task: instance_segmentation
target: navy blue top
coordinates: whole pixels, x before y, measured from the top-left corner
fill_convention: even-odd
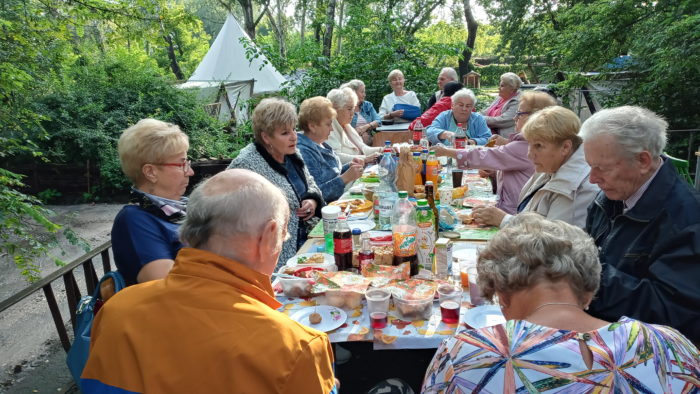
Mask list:
[[[137,205],[126,205],[122,209],[115,218],[111,233],[112,247],[116,266],[128,285],[137,284],[137,276],[143,266],[155,260],[162,259],[174,259],[178,252],[183,246],[178,237],[178,224],[171,223],[145,211]]]

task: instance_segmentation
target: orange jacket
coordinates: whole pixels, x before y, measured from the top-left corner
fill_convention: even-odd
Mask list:
[[[174,267],[166,278],[129,287],[118,293],[102,307],[94,320],[90,356],[81,380],[86,392],[100,392],[106,389],[112,392],[188,393],[329,393],[334,387],[330,342],[326,334],[299,324],[276,310],[281,305],[275,300],[269,277],[239,263],[203,250],[183,248],[177,256]]]

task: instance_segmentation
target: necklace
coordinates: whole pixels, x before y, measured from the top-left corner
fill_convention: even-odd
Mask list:
[[[548,302],[550,303],[545,303],[538,306],[533,310],[532,311],[525,319],[527,319],[531,316],[536,312],[542,308],[548,306],[556,305],[569,306],[575,307],[579,309],[583,310],[583,307],[581,305],[572,303],[562,302]]]

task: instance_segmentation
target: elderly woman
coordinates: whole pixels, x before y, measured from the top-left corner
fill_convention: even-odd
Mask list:
[[[400,104],[412,105],[418,107],[418,111],[420,111],[420,104],[414,91],[409,91],[404,89],[405,80],[403,72],[397,69],[396,69],[389,72],[388,79],[392,92],[383,98],[379,111],[379,116],[387,120],[393,120],[399,122],[407,122],[407,119],[403,119],[404,113],[404,109],[394,109],[395,105]]]
[[[172,268],[176,254],[183,245],[179,241],[177,231],[185,216],[187,200],[183,195],[193,173],[187,155],[189,144],[188,137],[175,125],[152,119],[144,119],[122,132],[118,144],[118,152],[123,172],[133,184],[130,195],[130,204],[122,208],[115,218],[111,234],[112,247],[117,268],[128,285],[163,278]]]
[[[364,161],[358,158],[353,159],[351,163],[341,166],[340,160],[329,145],[325,143],[332,129],[332,121],[337,116],[330,100],[324,97],[313,97],[302,102],[299,113],[299,125],[303,132],[298,135],[298,144],[299,150],[311,174],[322,192],[325,201],[330,202],[339,199],[346,187],[363,174]]]
[[[570,110],[557,106],[551,106],[531,115],[523,129],[523,135],[528,143],[528,156],[534,165],[536,172],[523,187],[519,195],[517,212],[536,212],[552,220],[557,219],[584,228],[587,213],[587,208],[599,190],[597,186],[589,182],[590,167],[585,160],[581,138],[577,135],[581,125],[579,118]],[[474,207],[473,216],[478,223],[503,227],[513,216],[496,207]]]
[[[438,145],[433,148],[438,156],[449,156],[457,159],[458,168],[467,169],[474,168],[498,171],[496,175],[498,201],[496,207],[508,214],[516,214],[520,193],[523,187],[533,174],[535,170],[533,163],[527,158],[528,144],[520,132],[531,115],[546,107],[556,105],[555,101],[548,93],[531,91],[523,93],[516,116],[516,128],[518,132],[505,139],[495,134],[492,139],[505,141],[505,143],[493,148],[487,149],[458,150]]]
[[[497,298],[507,322],[496,326],[462,331],[442,343],[429,366],[423,384],[423,393],[466,392],[512,393],[542,391],[579,393],[603,391],[610,392],[680,393],[691,390],[700,377],[700,358],[697,350],[690,341],[673,328],[646,323],[626,317],[612,323],[594,318],[585,312],[599,286],[601,267],[596,246],[591,238],[580,229],[560,221],[549,221],[536,214],[522,214],[496,235],[480,254],[477,267],[478,277],[477,282],[484,297],[488,300]]]
[[[261,101],[252,113],[252,127],[254,134],[254,142],[245,147],[231,163],[228,168],[243,168],[259,173],[281,189],[289,204],[290,214],[287,230],[289,238],[284,242],[278,263],[278,267],[292,257],[306,240],[309,232],[318,221],[324,202],[321,192],[314,179],[310,174],[297,148],[298,135],[295,131],[297,117],[294,105],[280,98],[266,98]]]
[[[438,115],[427,129],[426,133],[431,144],[443,143],[447,143],[453,139],[459,123],[463,124],[466,128],[468,143],[475,145],[484,145],[492,135],[486,124],[484,117],[477,113],[472,112],[477,100],[473,92],[469,89],[461,89],[452,96],[452,109],[443,112]]]
[[[458,72],[452,67],[445,67],[441,69],[438,77],[437,82],[439,90],[434,93],[430,98],[427,104],[428,108],[429,108],[436,104],[440,99],[444,97],[444,88],[447,83],[452,82],[459,82]]]
[[[366,145],[355,129],[350,125],[358,99],[354,91],[348,87],[337,89],[333,89],[327,95],[337,113],[336,117],[332,123],[332,131],[328,138],[327,142],[338,156],[343,165],[352,162],[353,159],[360,159],[366,164],[375,161],[381,152],[382,147],[371,147]]]
[[[509,72],[501,75],[498,92],[499,97],[486,110],[482,111],[487,124],[494,134],[499,134],[507,139],[511,134],[515,132],[515,116],[520,98],[520,94],[518,90],[521,86],[521,79],[516,73]]]
[[[452,96],[459,90],[463,89],[463,85],[458,82],[447,82],[444,86],[441,92],[441,98],[420,116],[412,121],[409,126],[409,130],[414,130],[416,124],[420,121],[423,126],[426,127],[430,126],[436,117],[443,112],[452,109]]]
[[[369,145],[372,141],[372,131],[379,127],[381,124],[381,119],[371,102],[365,100],[366,92],[364,82],[360,80],[354,79],[341,86],[341,88],[345,87],[349,87],[356,93],[358,100],[357,104],[355,108],[353,117],[350,124],[363,139],[364,142]]]

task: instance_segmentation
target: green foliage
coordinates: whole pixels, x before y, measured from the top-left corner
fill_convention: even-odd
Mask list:
[[[53,188],[49,188],[37,193],[37,196],[40,201],[45,204],[51,203],[53,201],[61,197],[62,193]]]

